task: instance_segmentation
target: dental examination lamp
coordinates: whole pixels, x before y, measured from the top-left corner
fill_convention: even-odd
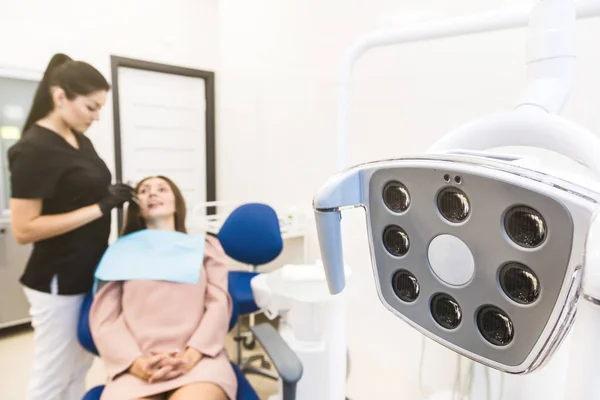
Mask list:
[[[569,93],[574,62],[574,36],[576,16],[600,16],[600,2],[576,6],[570,1],[540,1],[531,14],[528,72],[529,85],[514,109],[485,116],[451,131],[434,144],[425,154],[367,163],[344,170],[333,177],[317,192],[313,203],[321,252],[330,292],[336,295],[344,290],[345,282],[341,225],[342,211],[361,206],[365,211],[375,283],[380,300],[388,310],[427,337],[455,352],[487,367],[511,374],[528,374],[540,369],[549,362],[569,334],[573,334],[568,371],[568,386],[562,398],[583,400],[600,399],[600,386],[597,382],[600,351],[600,221],[598,216],[600,191],[593,189],[600,175],[600,138],[559,115]],[[591,171],[596,181],[555,171],[543,164],[536,165],[523,157],[493,153],[488,150],[506,146],[525,146],[556,152],[577,162]],[[517,25],[504,19],[504,27]]]

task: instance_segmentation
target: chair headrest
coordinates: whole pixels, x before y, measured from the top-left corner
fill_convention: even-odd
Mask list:
[[[276,213],[270,206],[259,203],[248,203],[239,207],[232,212],[222,226],[217,236],[227,255],[237,261],[242,263],[256,266],[268,263],[278,257],[283,248],[283,241],[281,235],[279,221]]]

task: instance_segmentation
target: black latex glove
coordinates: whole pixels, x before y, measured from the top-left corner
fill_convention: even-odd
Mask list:
[[[128,185],[122,183],[118,183],[110,186],[107,195],[98,203],[103,214],[104,215],[110,213],[113,208],[117,207],[121,207],[126,202],[131,201],[135,193],[135,189]]]

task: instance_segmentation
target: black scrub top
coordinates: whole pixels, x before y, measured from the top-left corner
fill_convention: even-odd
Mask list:
[[[16,199],[42,199],[42,215],[62,214],[95,204],[107,194],[111,179],[111,174],[105,163],[99,157],[89,139],[82,134],[76,133],[79,149],[75,148],[55,132],[34,124],[16,144],[9,149],[8,158],[11,175],[12,197]],[[34,243],[32,252],[20,281],[25,286],[35,290],[50,293],[51,280],[56,276],[58,283],[58,294],[69,295],[86,293],[92,288],[95,269],[107,246],[110,233],[111,217],[108,215],[62,235]]]

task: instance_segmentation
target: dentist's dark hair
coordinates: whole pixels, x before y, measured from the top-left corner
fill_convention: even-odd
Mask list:
[[[175,220],[175,230],[183,233],[187,233],[186,223],[186,216],[187,206],[183,195],[177,185],[170,179],[164,176],[151,176],[143,179],[136,185],[135,191],[136,195],[145,181],[152,178],[157,178],[166,182],[173,192],[175,199],[175,212],[174,216]],[[126,214],[121,232],[121,236],[133,233],[147,228],[146,222],[141,215],[140,206],[134,202],[130,202],[127,207]]]
[[[64,90],[66,95],[69,100],[73,100],[78,96],[86,96],[97,91],[106,91],[110,90],[110,85],[103,75],[99,71],[89,64],[81,61],[76,61],[64,54],[58,53],[52,57],[37,88],[30,111],[22,130],[24,135],[29,128],[39,120],[45,117],[53,111],[54,107],[51,91],[53,87],[59,87]]]

